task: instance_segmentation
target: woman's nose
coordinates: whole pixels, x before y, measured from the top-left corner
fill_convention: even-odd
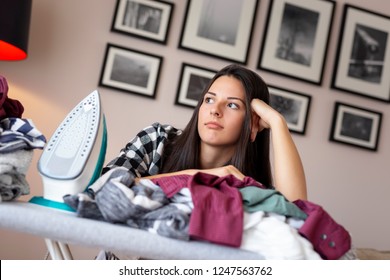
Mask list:
[[[215,107],[211,108],[210,113],[211,115],[219,117],[220,115],[220,111],[217,106],[213,106]]]

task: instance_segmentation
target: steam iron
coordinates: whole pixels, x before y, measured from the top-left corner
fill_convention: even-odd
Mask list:
[[[82,192],[95,181],[101,175],[101,171],[104,163],[107,145],[107,132],[105,120],[98,91],[95,90],[82,100],[65,118],[55,132],[45,147],[38,162],[38,169],[43,181],[43,197],[39,196],[33,197],[29,202],[62,210],[75,211],[63,202],[63,196],[69,194],[76,194]]]

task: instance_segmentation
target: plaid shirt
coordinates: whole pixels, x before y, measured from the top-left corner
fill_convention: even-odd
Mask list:
[[[102,172],[103,174],[114,167],[122,166],[128,169],[130,173],[137,177],[141,177],[159,174],[161,166],[161,158],[166,144],[173,138],[182,133],[181,131],[169,125],[162,125],[159,123],[153,123],[152,125],[147,127],[138,133],[120,152],[119,156],[108,163],[106,167],[104,167]]]

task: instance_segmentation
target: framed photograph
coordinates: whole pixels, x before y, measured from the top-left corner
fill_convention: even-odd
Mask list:
[[[169,28],[174,7],[174,4],[162,1],[138,0],[117,0],[117,2],[113,20],[112,22],[111,31],[133,36],[163,44],[166,44]]]
[[[179,47],[180,48],[212,56],[243,64],[247,64],[248,53],[258,4],[258,0],[188,0],[185,16],[185,21],[182,29]]]
[[[343,12],[342,26],[340,34],[333,74],[332,83],[331,87],[343,91],[386,102],[390,102],[390,17],[358,8],[350,5],[345,5]]]
[[[105,87],[141,95],[150,98],[155,98],[156,90],[158,82],[160,70],[163,59],[162,57],[111,44],[107,44],[103,66],[101,72],[99,86]]]
[[[286,120],[289,130],[292,132],[300,134],[305,134],[311,101],[311,96],[301,93],[295,92],[277,87],[269,85],[268,87],[270,95],[270,105],[276,110],[283,115]]]
[[[184,63],[182,65],[178,88],[176,97],[175,102],[176,105],[180,105],[192,108],[195,108],[203,92],[217,71],[193,65]]]
[[[322,83],[324,66],[329,40],[330,32],[333,20],[335,1],[325,0],[272,0],[269,7],[268,16],[262,43],[262,47],[258,63],[258,68],[311,83],[320,85]]]
[[[358,147],[375,151],[377,150],[379,139],[381,125],[382,113],[354,106],[339,102],[335,103],[332,125],[330,136],[331,141],[337,142]]]

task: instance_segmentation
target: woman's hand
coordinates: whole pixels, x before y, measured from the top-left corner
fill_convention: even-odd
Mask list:
[[[236,177],[237,179],[242,180],[243,180],[245,176],[234,166],[232,165],[226,165],[228,166],[224,166],[216,168],[201,170],[197,170],[200,172],[201,172],[214,175],[221,177],[229,175],[232,175]]]
[[[259,99],[253,99],[251,103],[252,113],[252,126],[251,141],[254,141],[256,136],[258,132],[260,132],[264,129],[272,129],[272,126],[277,122],[285,122],[283,116],[269,105],[263,101]]]

